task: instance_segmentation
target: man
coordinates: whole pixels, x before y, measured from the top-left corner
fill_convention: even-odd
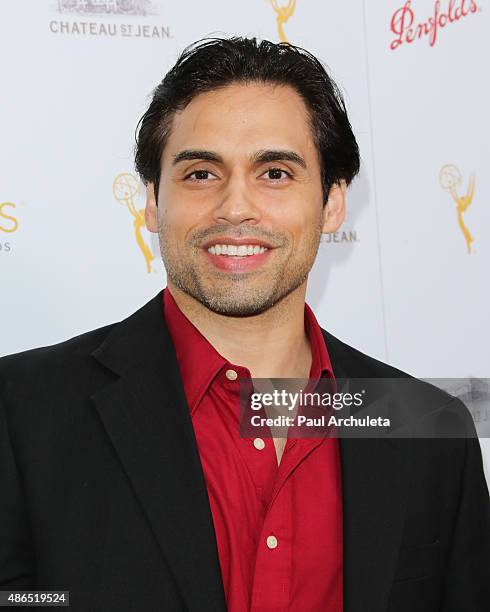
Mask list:
[[[255,438],[240,437],[238,409],[239,381],[250,378],[408,378],[405,374],[365,355],[321,329],[305,301],[306,282],[323,233],[335,232],[344,220],[346,189],[360,167],[358,150],[340,94],[320,63],[303,49],[252,39],[210,39],[187,49],[156,90],[139,128],[135,164],[147,187],[146,223],[149,230],[158,233],[168,280],[167,289],[126,320],[88,333],[61,344],[4,358],[0,364],[1,433],[0,578],[1,589],[69,590],[73,610],[312,611],[381,612],[424,611],[463,612],[487,610],[489,605],[490,527],[489,503],[478,440],[462,436],[446,439]],[[448,396],[433,388],[427,411],[448,402]]]

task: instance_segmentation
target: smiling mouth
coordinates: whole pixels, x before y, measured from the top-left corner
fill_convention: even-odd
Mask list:
[[[223,272],[236,273],[245,273],[260,269],[265,264],[274,248],[268,244],[266,245],[255,241],[246,242],[242,239],[239,243],[227,243],[209,242],[203,246],[204,253],[207,257],[210,264],[215,268]]]
[[[217,255],[239,257],[247,257],[257,255],[265,252],[269,249],[264,246],[256,244],[241,245],[225,244],[216,244],[208,247],[207,251],[213,255]]]

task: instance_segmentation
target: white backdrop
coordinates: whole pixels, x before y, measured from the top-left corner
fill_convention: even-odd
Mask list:
[[[380,2],[356,0],[272,0],[171,2],[164,0],[3,0],[0,4],[1,92],[0,238],[0,355],[54,343],[129,315],[166,284],[156,242],[140,224],[145,194],[134,177],[133,156],[134,130],[154,88],[187,44],[209,35],[253,35],[274,40],[283,38],[307,48],[323,60],[343,89],[362,156],[362,169],[349,194],[347,219],[342,230],[324,241],[310,279],[308,299],[323,326],[350,344],[419,377],[490,378],[488,351],[490,344],[488,273],[490,258],[490,179],[485,167],[489,157],[489,89],[484,60],[490,56],[488,0],[384,0]],[[113,182],[119,176],[134,187],[134,196],[124,201]],[[490,440],[482,439],[488,472],[490,468]]]

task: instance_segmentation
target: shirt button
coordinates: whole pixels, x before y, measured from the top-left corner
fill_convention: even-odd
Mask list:
[[[238,375],[236,371],[231,369],[228,369],[225,374],[228,380],[234,381],[235,380],[238,378]]]
[[[265,443],[263,439],[259,438],[255,438],[253,442],[254,446],[257,450],[263,450],[265,447]]]
[[[268,535],[266,542],[269,549],[274,549],[277,547],[278,543],[277,539],[275,536],[271,535],[269,537]]]

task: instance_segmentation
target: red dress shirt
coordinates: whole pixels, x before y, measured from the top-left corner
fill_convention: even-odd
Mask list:
[[[252,378],[247,368],[228,362],[181,312],[167,287],[164,292],[164,313],[176,353],[199,450],[215,529],[220,564],[228,610],[234,612],[342,612],[342,503],[340,462],[337,438],[288,438],[279,466],[272,438],[241,438],[239,430],[239,378]],[[305,328],[311,344],[312,358],[310,378],[334,377],[322,332],[311,309],[305,303]],[[230,369],[238,374],[237,380],[229,380]]]

